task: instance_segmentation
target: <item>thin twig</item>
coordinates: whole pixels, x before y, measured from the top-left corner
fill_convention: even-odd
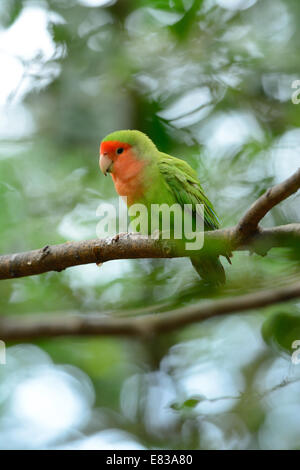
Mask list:
[[[252,393],[241,392],[237,395],[229,395],[221,396],[210,398],[204,396],[199,399],[199,403],[208,402],[212,403],[221,401],[226,400],[241,400],[243,399],[248,401],[253,400],[260,400],[272,393],[288,386],[289,385],[294,384],[300,382],[300,377],[294,377],[290,379],[284,379],[279,383],[272,387],[261,392],[257,392],[255,391]],[[197,399],[197,396],[194,398]]]

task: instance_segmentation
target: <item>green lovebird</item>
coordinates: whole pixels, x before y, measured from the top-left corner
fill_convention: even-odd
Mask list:
[[[122,197],[126,196],[126,200],[128,208],[134,204],[142,204],[149,209],[147,217],[150,217],[151,212],[150,208],[155,204],[159,205],[166,204],[171,207],[174,203],[180,205],[183,211],[187,209],[183,206],[190,204],[190,215],[195,222],[199,215],[199,204],[203,204],[202,217],[204,216],[204,230],[214,230],[219,228],[219,222],[212,204],[205,195],[195,171],[184,161],[159,151],[150,138],[140,131],[132,130],[120,130],[107,135],[102,141],[100,147],[100,158],[99,162],[100,168],[104,175],[111,174],[117,193]],[[200,251],[195,254],[193,253],[190,258],[194,267],[203,280],[211,284],[225,284],[225,274],[224,269],[217,255],[202,255]],[[151,234],[149,222],[148,234]],[[175,223],[173,218],[170,223]]]

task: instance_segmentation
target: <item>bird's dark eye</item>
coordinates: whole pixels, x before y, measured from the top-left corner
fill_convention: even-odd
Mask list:
[[[123,148],[118,148],[116,151],[117,154],[122,154],[124,150]]]

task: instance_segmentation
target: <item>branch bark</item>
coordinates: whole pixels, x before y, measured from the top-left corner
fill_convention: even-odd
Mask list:
[[[178,251],[172,241],[160,241],[133,234],[122,234],[116,238],[96,239],[79,242],[68,242],[63,244],[48,246],[38,250],[9,255],[0,256],[0,280],[16,278],[40,274],[51,271],[59,272],[70,267],[92,263],[102,263],[110,260],[146,258],[167,258],[187,256],[191,255],[192,251]],[[250,236],[237,242],[236,237],[236,227],[205,232],[205,241],[201,253],[212,252],[220,255],[233,251],[246,250],[264,255],[272,248],[282,246],[289,246],[293,243],[300,243],[300,224],[290,224],[267,229],[258,229]]]
[[[184,326],[210,318],[237,312],[245,312],[253,309],[265,307],[277,303],[284,302],[300,297],[300,281],[291,285],[276,289],[264,290],[254,293],[187,307],[159,314],[145,315],[140,317],[114,318],[95,315],[83,315],[75,314],[60,316],[46,315],[26,317],[20,316],[0,318],[0,338],[5,341],[12,340],[32,340],[38,338],[46,338],[64,336],[117,336],[140,337],[151,337],[156,334],[171,332]]]

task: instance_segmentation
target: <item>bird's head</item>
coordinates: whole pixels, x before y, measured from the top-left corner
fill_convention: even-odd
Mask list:
[[[157,150],[154,144],[146,135],[141,132],[132,130],[126,130],[122,131],[117,131],[110,134],[103,139],[100,146],[100,156],[99,165],[102,172],[106,177],[107,172],[113,175],[121,172],[123,173],[136,164],[143,162],[150,161],[154,154]]]
[[[105,176],[109,173],[113,173],[114,169],[115,162],[120,163],[120,159],[124,160],[127,157],[131,147],[128,143],[115,140],[110,140],[108,141],[103,141],[100,146],[100,158],[99,162],[100,168],[102,172]]]

